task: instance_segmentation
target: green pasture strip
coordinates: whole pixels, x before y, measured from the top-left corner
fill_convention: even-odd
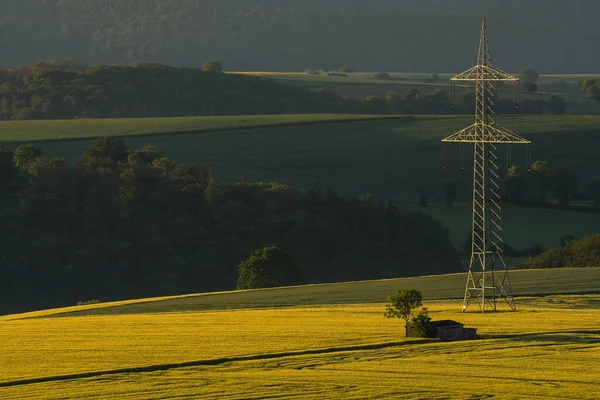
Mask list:
[[[109,315],[230,309],[276,307],[288,307],[318,305],[374,303],[385,302],[388,295],[400,288],[408,288],[420,290],[426,300],[453,299],[461,298],[464,294],[466,274],[445,275],[356,282],[312,285],[270,289],[202,294],[171,298],[145,301],[139,300],[114,306],[109,303],[74,311],[57,309],[48,314],[36,316],[64,316]],[[515,295],[520,296],[583,293],[600,293],[600,268],[566,269],[512,271],[511,278]],[[26,318],[35,314],[8,316],[4,318]]]
[[[578,238],[600,232],[600,214],[592,214],[563,210],[557,210],[527,207],[520,207],[509,204],[503,206],[503,241],[519,251],[536,243],[540,244],[542,248],[547,249],[558,246],[561,238],[567,235],[573,235]],[[462,203],[451,208],[441,205],[423,208],[423,212],[441,221],[450,228],[451,240],[456,247],[462,246],[470,236],[472,213],[472,209],[470,203]]]
[[[93,119],[59,120],[27,121],[6,121],[0,122],[0,143],[18,143],[40,141],[91,139],[102,136],[136,136],[210,131],[212,132],[233,129],[250,129],[264,127],[279,127],[320,123],[351,121],[355,122],[382,119],[397,119],[403,116],[324,114],[296,114],[294,115],[262,115],[240,116],[193,117],[151,118]]]

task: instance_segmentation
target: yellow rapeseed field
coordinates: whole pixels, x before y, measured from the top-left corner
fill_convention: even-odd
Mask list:
[[[514,399],[532,398],[595,399],[600,392],[600,295],[519,299],[519,313],[500,312],[496,314],[460,313],[460,301],[427,302],[433,319],[455,319],[478,329],[483,340],[448,343],[403,338],[403,322],[383,318],[384,304],[325,306],[171,313],[135,314],[0,320],[0,399],[244,399],[397,399],[401,398]],[[150,367],[145,372],[135,367]]]

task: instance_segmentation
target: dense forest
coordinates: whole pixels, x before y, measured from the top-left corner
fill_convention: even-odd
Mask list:
[[[597,46],[599,3],[595,0],[505,0],[496,2],[476,0],[332,0],[292,1],[288,0],[3,0],[0,18],[2,67],[11,67],[41,59],[70,58],[89,64],[129,64],[147,62],[197,67],[209,59],[220,59],[229,70],[303,70],[307,68],[331,69],[347,64],[358,70],[374,71],[457,72],[474,62],[480,18],[489,17],[491,44],[497,64],[512,73],[527,65],[546,73],[574,73],[597,72],[598,59],[588,50]]]
[[[207,170],[197,165],[175,164],[151,146],[130,152],[122,142],[102,137],[96,140],[73,165],[60,158],[47,159],[32,145],[23,145],[13,150],[6,146],[0,147],[0,260],[0,314],[73,304],[94,299],[102,301],[236,288],[238,266],[253,250],[275,245],[287,251],[302,269],[301,283],[342,281],[455,272],[461,268],[458,254],[449,241],[446,229],[438,222],[418,212],[404,210],[395,204],[378,202],[370,196],[344,197],[332,191],[315,187],[304,192],[274,183],[226,183],[215,180]]]
[[[343,98],[330,91],[312,92],[308,89],[283,85],[266,78],[211,72],[190,68],[178,68],[154,64],[144,64],[130,67],[116,66],[78,67],[69,63],[45,61],[24,65],[16,69],[0,70],[0,116],[2,120],[53,119],[86,117],[95,118],[195,116],[208,115],[283,114],[316,113],[389,113],[384,106],[377,103]]]

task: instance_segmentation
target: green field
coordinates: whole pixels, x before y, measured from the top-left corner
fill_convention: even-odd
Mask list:
[[[537,243],[545,249],[558,246],[561,238],[567,235],[572,235],[580,237],[595,233],[600,232],[600,217],[596,214],[590,214],[578,212],[528,208],[505,205],[503,212],[503,238],[505,242],[518,249],[523,249]],[[424,213],[444,222],[450,228],[451,240],[456,247],[461,246],[470,235],[472,212],[471,204],[460,204],[451,209],[444,206],[428,207],[423,209]]]
[[[101,136],[128,136],[183,133],[192,132],[229,130],[237,128],[242,129],[279,126],[312,124],[339,121],[355,121],[391,118],[403,118],[396,116],[346,115],[263,115],[203,117],[145,118],[95,119],[60,120],[28,121],[4,121],[0,123],[0,143],[55,140],[89,139]]]
[[[124,137],[129,148],[136,149],[149,144],[156,145],[168,157],[179,162],[199,163],[212,170],[217,179],[236,181],[244,176],[251,181],[274,181],[300,188],[308,188],[315,182],[324,188],[331,186],[338,191],[349,194],[373,193],[378,199],[394,199],[413,208],[417,194],[415,187],[424,182],[432,202],[443,201],[443,185],[446,180],[457,181],[462,189],[458,203],[469,204],[471,192],[470,154],[466,154],[467,171],[460,171],[459,146],[447,146],[449,170],[443,173],[440,167],[440,139],[473,122],[469,116],[427,116],[408,118],[375,119],[359,122],[349,118],[365,118],[365,116],[257,116],[252,117],[216,117],[127,120],[30,121],[0,123],[0,139],[6,142],[43,140],[36,143],[50,157],[64,156],[74,160],[90,143],[92,137],[104,134]],[[596,161],[596,148],[600,147],[600,116],[526,116],[503,117],[500,123],[533,141],[533,160],[551,160],[575,172],[583,186],[592,176],[600,175],[600,165]],[[515,248],[529,247],[537,242],[546,248],[557,244],[560,238],[568,234],[579,236],[599,232],[600,214],[591,214],[508,207],[504,214],[506,221],[505,239]],[[448,209],[442,205],[424,209],[450,226],[454,244],[462,244],[470,227],[469,206]],[[524,164],[524,148],[513,148],[513,161],[518,165]],[[328,122],[314,124],[315,119]],[[240,128],[254,125],[255,129]]]
[[[404,95],[409,89],[417,89],[424,93],[429,93],[437,89],[449,92],[450,78],[454,75],[443,73],[438,75],[439,80],[435,84],[427,82],[433,74],[427,73],[389,73],[393,80],[382,80],[374,79],[374,72],[362,72],[348,73],[344,76],[330,76],[325,73],[319,74],[310,74],[302,72],[233,72],[231,73],[258,76],[272,79],[282,84],[317,88],[327,86],[332,88],[341,95],[359,99],[363,99],[370,95],[384,95],[390,90]],[[556,95],[566,98],[571,104],[569,113],[576,114],[598,114],[600,110],[600,105],[594,100],[587,97],[582,93],[542,92],[529,93],[523,90],[519,93],[521,100],[536,100],[541,99],[548,100],[551,95]],[[540,75],[537,82],[542,85],[561,81],[579,86],[587,79],[600,78],[599,74],[555,74],[551,75]],[[503,89],[504,97],[513,98],[515,89],[510,85]],[[460,93],[460,84],[457,89]]]
[[[0,317],[0,341],[4,347],[0,355],[0,399],[187,399],[288,399],[367,399],[474,399],[493,398],[594,399],[600,387],[597,377],[600,363],[600,294],[563,295],[567,292],[600,292],[600,269],[573,270],[519,271],[511,275],[517,294],[518,313],[503,312],[482,315],[476,312],[460,313],[460,300],[433,300],[460,296],[465,275],[456,275],[198,295],[85,306]],[[422,288],[433,320],[455,319],[479,330],[480,341],[443,343],[403,337],[403,322],[383,318],[385,296],[400,287]],[[546,290],[553,294],[543,297],[522,296]]]

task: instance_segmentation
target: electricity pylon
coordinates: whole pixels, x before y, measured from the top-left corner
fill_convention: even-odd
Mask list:
[[[475,123],[457,133],[446,138],[441,142],[474,143],[473,205],[472,228],[472,250],[464,298],[463,313],[473,300],[477,300],[482,313],[489,311],[496,311],[498,299],[504,299],[512,311],[516,311],[508,270],[503,258],[500,186],[497,147],[501,144],[530,144],[531,142],[510,131],[496,123],[494,115],[494,100],[498,82],[515,82],[518,90],[518,79],[493,67],[488,45],[486,24],[483,19],[477,65],[451,79],[452,90],[457,81],[475,82],[476,90]]]

